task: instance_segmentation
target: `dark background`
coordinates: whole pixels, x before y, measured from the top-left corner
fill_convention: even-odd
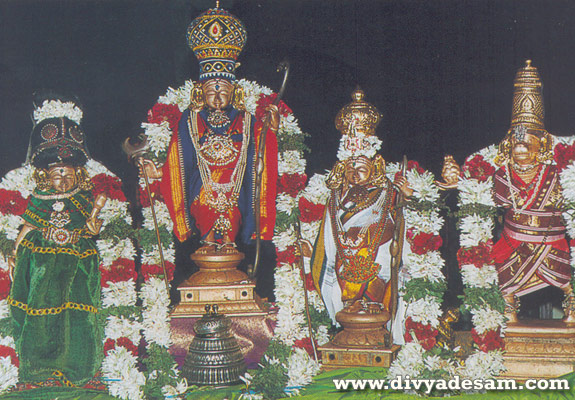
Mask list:
[[[575,3],[571,1],[445,0],[429,1],[317,0],[222,0],[221,6],[243,20],[249,36],[237,75],[278,90],[282,76],[274,71],[278,62],[287,56],[293,67],[284,100],[293,110],[303,130],[309,134],[308,173],[320,172],[335,163],[339,135],[332,122],[339,109],[350,100],[350,95],[357,83],[365,90],[367,99],[384,115],[378,131],[384,142],[382,153],[387,160],[398,161],[404,154],[435,173],[440,173],[443,156],[450,153],[461,163],[468,154],[501,140],[509,127],[513,77],[526,58],[532,59],[543,79],[547,130],[558,135],[573,135],[575,123]],[[195,16],[215,5],[215,1],[149,0],[0,0],[0,175],[24,162],[30,130],[33,92],[48,89],[79,98],[84,107],[84,125],[91,153],[133,187],[135,172],[122,155],[120,144],[125,137],[138,135],[147,111],[169,86],[176,87],[199,74],[197,63],[185,40],[187,26]]]

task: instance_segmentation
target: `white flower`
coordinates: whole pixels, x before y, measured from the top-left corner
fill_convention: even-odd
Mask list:
[[[16,240],[19,232],[19,228],[22,224],[23,220],[20,216],[11,214],[6,215],[0,214],[0,231],[5,233],[8,240]]]
[[[161,265],[161,261],[159,252],[159,248],[157,245],[153,245],[149,251],[144,251],[142,255],[142,263],[149,265]],[[175,250],[173,242],[170,242],[168,248],[162,247],[164,260],[173,263],[175,259]],[[162,244],[165,245],[165,243]]]
[[[505,329],[505,318],[503,314],[497,311],[492,309],[488,306],[485,306],[485,308],[477,309],[471,309],[472,317],[472,321],[474,325],[476,332],[480,335],[488,331],[492,330],[494,331],[500,328],[503,330]]]
[[[289,305],[285,305],[279,309],[277,316],[277,325],[274,332],[275,336],[285,344],[289,346],[292,346],[296,340],[302,339],[307,336],[307,329],[303,328],[305,324],[305,316],[301,313],[294,313]]]
[[[28,165],[9,171],[4,177],[0,183],[0,188],[7,190],[12,190],[19,191],[23,198],[27,199],[31,195],[34,190],[36,186],[35,180],[33,178],[33,173],[34,169],[31,165]]]
[[[473,380],[478,379],[490,379],[498,375],[506,369],[504,365],[504,358],[502,352],[499,350],[486,352],[478,351],[468,357],[463,366],[459,371],[460,378],[465,378]]]
[[[489,206],[495,206],[492,195],[493,182],[490,176],[486,181],[482,182],[476,179],[469,178],[471,179],[462,178],[459,182],[458,186],[459,192],[459,206],[466,204],[481,204]]]
[[[94,159],[90,158],[87,162],[85,166],[89,176],[93,177],[100,174],[104,174],[108,176],[115,177],[117,176],[114,174],[109,170],[102,164]]]
[[[560,182],[563,189],[563,195],[568,202],[575,203],[575,164],[571,164],[565,168],[560,174]]]
[[[424,350],[420,344],[416,342],[409,342],[404,345],[398,354],[397,358],[390,367],[388,373],[388,379],[390,380],[400,376],[404,378],[408,377],[412,378],[416,378],[424,368],[423,356]]]
[[[142,325],[144,329],[144,337],[148,343],[154,343],[165,348],[169,348],[172,344],[168,313],[167,308],[153,307],[142,310],[143,321]]]
[[[0,393],[3,393],[15,386],[18,382],[18,368],[12,364],[10,357],[0,357]]]
[[[445,359],[440,357],[436,355],[432,355],[424,358],[424,364],[427,369],[431,371],[438,370],[443,370],[448,372],[452,375],[456,373],[456,366],[454,360],[450,359]]]
[[[3,346],[11,347],[11,348],[15,349],[15,343],[14,338],[10,336],[2,337],[0,335],[0,345]]]
[[[327,173],[325,174],[314,174],[309,180],[307,186],[302,193],[302,196],[306,198],[309,201],[315,204],[326,204],[328,199],[330,195],[330,191],[326,185]]]
[[[280,232],[276,232],[272,240],[275,245],[278,252],[285,251],[287,248],[295,243],[297,239],[297,233],[291,225],[286,231]]]
[[[300,128],[296,119],[293,114],[289,114],[285,117],[281,116],[280,120],[279,133],[286,135],[302,135],[303,133]]]
[[[146,136],[148,140],[149,148],[157,157],[159,153],[167,150],[172,134],[168,121],[164,121],[161,123],[147,123],[145,122],[141,124],[142,129],[144,129]]]
[[[305,386],[311,383],[313,376],[319,373],[321,367],[318,362],[310,357],[306,350],[296,347],[288,359],[288,375],[289,379],[287,384],[287,388],[296,388]]]
[[[81,123],[83,116],[83,111],[71,102],[62,102],[59,100],[45,100],[40,107],[36,108],[33,113],[33,117],[36,124],[46,119],[55,118],[60,118],[65,117],[79,124]]]
[[[420,211],[412,210],[408,208],[404,208],[403,210],[406,226],[413,228],[415,234],[422,232],[425,233],[432,233],[436,235],[438,234],[444,223],[444,219],[440,216],[438,212],[434,210],[424,211]]]
[[[105,205],[101,210],[98,216],[103,222],[103,227],[107,226],[109,223],[117,218],[120,218],[130,225],[131,225],[132,221],[131,216],[129,215],[126,203],[116,199],[112,199],[108,198]]]
[[[267,87],[258,85],[257,83],[243,79],[242,79],[237,82],[244,90],[245,94],[244,100],[246,109],[250,114],[254,115],[257,107],[257,102],[260,97],[260,93],[266,95],[270,95],[274,92]]]
[[[460,245],[463,247],[471,247],[476,246],[480,243],[492,239],[492,231],[494,227],[493,222],[491,218],[484,218],[476,214],[472,214],[465,217],[461,220],[461,226]]]
[[[466,286],[483,288],[488,288],[498,283],[498,275],[496,270],[493,265],[486,265],[481,268],[478,268],[471,264],[461,266],[462,278],[463,282]]]
[[[421,174],[418,173],[416,169],[413,169],[409,171],[408,170],[406,175],[410,188],[414,190],[413,197],[422,201],[427,201],[434,202],[439,199],[439,189],[435,184],[433,175],[427,171]]]
[[[108,239],[104,240],[97,240],[96,243],[102,262],[103,266],[110,266],[116,259],[121,258],[132,259],[135,257],[136,253],[135,249],[130,239],[123,239],[116,243],[113,239]]]
[[[109,282],[108,287],[102,288],[102,304],[104,308],[124,306],[135,306],[137,298],[135,284],[132,278],[127,281],[113,282]]]
[[[276,201],[277,206],[277,210],[286,214],[291,215],[295,208],[296,209],[298,204],[297,199],[286,193],[278,193]]]
[[[167,399],[171,399],[183,394],[188,390],[188,386],[187,381],[184,377],[184,379],[180,380],[175,387],[170,385],[167,385],[162,388],[162,393],[165,397]]]
[[[476,153],[473,154],[466,159],[469,160],[476,156],[478,154],[482,156],[483,156],[484,160],[489,163],[493,166],[497,168],[496,164],[494,162],[498,152],[498,146],[496,145],[492,145],[490,146],[485,148]]]
[[[134,344],[138,344],[140,341],[140,331],[142,327],[140,323],[136,321],[133,321],[125,317],[108,316],[105,331],[105,337],[111,339],[116,340],[121,337],[125,337],[131,340]]]
[[[442,272],[442,269],[445,263],[438,251],[431,251],[421,255],[413,253],[408,253],[405,258],[405,265],[409,274],[413,278],[424,278],[432,282],[437,282],[442,281],[445,279]]]
[[[154,202],[154,208],[155,212],[157,221],[160,228],[172,233],[173,227],[173,222],[170,215],[169,210],[165,203],[161,202]],[[151,207],[144,207],[142,210],[144,220],[143,225],[144,228],[151,231],[155,231]]]
[[[10,307],[6,299],[2,299],[4,300],[0,300],[0,320],[6,318],[10,316]]]
[[[320,225],[321,227],[321,219],[319,220],[308,223],[301,223],[301,235],[302,239],[306,240],[313,246],[319,233]]]
[[[9,265],[7,260],[5,256],[1,253],[0,254],[0,270],[7,271],[9,267]]]
[[[192,89],[194,85],[194,80],[187,80],[183,85],[176,89],[169,88],[164,96],[159,97],[158,103],[167,104],[177,105],[180,111],[182,112],[187,109],[191,102],[191,98],[190,97]]]
[[[379,149],[381,148],[382,142],[377,136],[364,134],[355,132],[354,136],[346,135],[341,136],[337,157],[341,161],[354,157],[364,156],[370,158],[374,157]]]
[[[385,172],[387,177],[392,181],[395,179],[395,175],[400,171],[402,170],[402,167],[400,163],[399,163],[393,162],[395,163],[388,163],[386,166],[386,170]]]
[[[151,277],[148,282],[143,285],[140,292],[140,296],[143,301],[143,305],[145,308],[153,306],[157,306],[168,307],[170,302],[169,298],[169,294],[167,293],[165,284],[164,280],[160,279],[156,277]]]
[[[413,302],[409,303],[407,307],[406,316],[411,318],[414,322],[419,322],[423,324],[430,324],[434,329],[439,325],[439,319],[442,314],[440,303],[434,298],[427,295],[425,297]]]
[[[289,174],[304,174],[305,172],[306,161],[302,157],[300,152],[296,150],[290,150],[282,152],[278,156],[278,175]]]
[[[315,338],[319,346],[322,346],[328,343],[330,339],[330,336],[328,332],[328,327],[324,325],[320,325],[316,331],[315,334]]]
[[[140,388],[144,385],[146,380],[144,374],[136,368],[136,359],[125,347],[118,347],[109,351],[102,364],[102,374],[108,385],[110,394],[122,399],[135,400],[143,399],[143,394]]]

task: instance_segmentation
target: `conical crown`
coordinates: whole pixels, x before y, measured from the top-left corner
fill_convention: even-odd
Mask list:
[[[525,67],[518,69],[514,82],[514,92],[512,113],[511,126],[511,130],[518,126],[522,126],[529,129],[545,130],[544,125],[544,108],[542,90],[542,85],[539,74],[536,68],[531,65],[531,60],[525,60]]]
[[[364,134],[369,135],[375,135],[375,130],[381,120],[381,116],[378,111],[377,108],[364,100],[365,94],[358,86],[352,94],[353,101],[342,108],[337,115],[335,121],[336,128],[344,135],[355,136],[355,130],[360,127]]]
[[[194,52],[200,64],[200,81],[215,78],[221,78],[233,81],[235,77],[236,61],[247,41],[247,33],[243,24],[240,20],[225,10],[216,7],[205,12],[193,20],[188,29],[188,45]]]

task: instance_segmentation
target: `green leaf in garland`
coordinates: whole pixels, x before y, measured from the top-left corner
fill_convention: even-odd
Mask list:
[[[447,284],[443,281],[437,282],[432,282],[422,278],[415,278],[408,281],[403,289],[404,293],[403,299],[408,302],[416,301],[420,299],[424,298],[429,295],[430,296],[435,297],[441,302],[443,298],[443,295],[447,288]]]
[[[492,218],[496,217],[498,211],[496,207],[475,203],[471,204],[465,204],[460,207],[459,211],[451,214],[457,218],[458,222],[463,218],[469,215],[476,214],[484,218]]]
[[[143,250],[148,252],[153,250],[154,246],[157,246],[157,239],[156,232],[145,229],[138,229],[136,232],[136,237],[139,243]],[[160,225],[159,229],[161,242],[165,248],[169,246],[173,241],[173,237],[172,232],[168,231],[164,225]]]
[[[13,320],[9,317],[1,319],[0,320],[0,337],[13,336],[14,332]]]
[[[163,399],[162,388],[167,385],[176,386],[177,382],[176,376],[172,374],[172,370],[175,365],[173,358],[169,352],[168,349],[153,343],[147,347],[147,356],[143,361],[149,374],[154,371],[156,371],[155,377],[147,379],[143,390],[146,399],[158,400]]]
[[[12,256],[13,249],[14,249],[15,242],[16,241],[7,239],[6,234],[2,232],[0,234],[0,252],[6,257]]]
[[[103,240],[111,239],[117,242],[126,238],[135,239],[136,235],[136,231],[121,217],[117,217],[112,220],[99,234],[99,238]]]
[[[501,293],[495,285],[488,288],[470,287],[464,288],[464,295],[465,303],[462,307],[462,311],[472,309],[484,308],[488,304],[490,308],[503,314],[505,307],[505,302]]]
[[[304,143],[305,139],[311,135],[304,133],[300,135],[290,135],[286,134],[282,135],[278,135],[278,151],[281,152],[293,150],[297,150],[302,152],[309,152],[311,151],[308,146]]]
[[[288,230],[292,226],[296,225],[299,217],[299,209],[294,207],[292,214],[289,215],[283,212],[278,212],[276,215],[276,221],[275,232],[282,232]]]

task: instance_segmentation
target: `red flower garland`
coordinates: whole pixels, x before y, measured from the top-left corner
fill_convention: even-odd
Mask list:
[[[96,196],[101,193],[104,193],[108,198],[118,200],[123,202],[127,200],[122,190],[122,185],[120,180],[116,177],[113,177],[102,173],[93,177],[90,181],[94,184],[94,188],[92,191],[93,195]]]
[[[0,213],[7,215],[9,214],[16,215],[22,215],[25,211],[29,200],[23,198],[19,192],[5,189],[0,189]]]
[[[314,359],[314,355],[312,343],[310,337],[306,337],[302,339],[295,340],[294,345],[291,347],[296,348],[301,348],[305,350],[309,355],[312,359]],[[318,352],[318,357],[320,361],[321,359],[321,354],[322,353]],[[317,342],[318,341],[314,340],[314,344],[316,345],[316,350],[317,348]]]
[[[480,351],[487,352],[499,349],[504,350],[504,342],[501,336],[500,327],[496,330],[491,330],[487,331],[480,335],[477,332],[474,327],[471,331],[473,340],[478,346]]]
[[[12,349],[14,348],[8,346],[0,345],[0,358],[9,357],[10,357],[11,361],[14,366],[19,367],[19,359],[16,353],[15,349]]]
[[[422,255],[428,252],[438,250],[442,246],[443,242],[441,237],[432,233],[427,233],[421,232],[415,235],[413,228],[407,229],[406,236],[410,243],[410,247],[413,253],[420,255]]]
[[[161,265],[142,264],[141,269],[141,273],[147,283],[152,276],[159,277],[163,277],[163,270]],[[169,261],[165,261],[166,272],[168,275],[168,281],[172,281],[175,265]]]
[[[467,248],[463,248],[459,249],[457,253],[457,257],[460,268],[465,265],[473,264],[475,267],[480,268],[484,265],[491,264],[493,260],[492,255],[493,244],[492,240],[488,240],[487,242],[483,242],[476,246],[471,247]]]
[[[561,171],[574,161],[575,161],[575,143],[571,145],[567,145],[560,143],[555,146],[554,151],[554,159],[557,164],[557,168]]]
[[[156,181],[149,182],[149,186],[152,198],[154,202],[165,202],[161,192],[161,180],[154,180]],[[151,205],[147,190],[146,188],[139,187],[139,196],[140,204],[145,208]]]
[[[274,93],[269,95],[260,94],[260,98],[257,100],[257,104],[256,108],[255,115],[257,121],[263,121],[263,118],[267,112],[266,110],[268,106],[272,104],[275,100],[278,94]],[[286,117],[293,111],[281,100],[278,106],[280,116]]]
[[[134,261],[124,258],[119,258],[113,262],[110,266],[100,266],[101,278],[101,285],[103,288],[108,287],[110,282],[114,283],[119,282],[127,281],[131,278],[136,282],[137,276],[135,269],[135,265]]]
[[[0,269],[0,300],[6,299],[8,296],[10,291],[11,285],[11,281],[9,275],[8,270],[4,270]]]
[[[304,174],[284,174],[279,177],[277,184],[278,193],[287,193],[292,197],[296,197],[305,187],[307,176]]]
[[[116,340],[108,338],[104,344],[104,353],[106,356],[109,351],[114,349],[117,347],[124,347],[135,356],[138,357],[138,349],[136,345],[129,339],[125,337],[121,337]]]
[[[471,178],[476,179],[481,182],[484,182],[496,172],[495,167],[486,161],[482,155],[477,155],[465,163],[463,167],[463,173],[467,172]]]
[[[438,334],[438,330],[433,328],[428,324],[422,324],[418,322],[414,322],[411,317],[407,317],[405,324],[406,330],[404,337],[406,342],[412,342],[414,339],[410,332],[414,333],[416,338],[419,343],[426,351],[430,350],[434,347],[437,342],[436,337]]]
[[[320,220],[323,216],[325,208],[325,204],[316,204],[308,200],[304,197],[300,197],[298,204],[299,209],[300,213],[300,221],[304,223],[308,223]]]
[[[181,117],[182,113],[177,105],[157,103],[148,111],[148,115],[147,117],[148,123],[155,123],[160,124],[165,121],[167,121],[171,130],[173,131],[177,130],[179,121]]]
[[[284,251],[279,251],[275,254],[277,254],[276,264],[294,264],[299,258],[297,254],[297,248],[295,245],[291,245]]]

